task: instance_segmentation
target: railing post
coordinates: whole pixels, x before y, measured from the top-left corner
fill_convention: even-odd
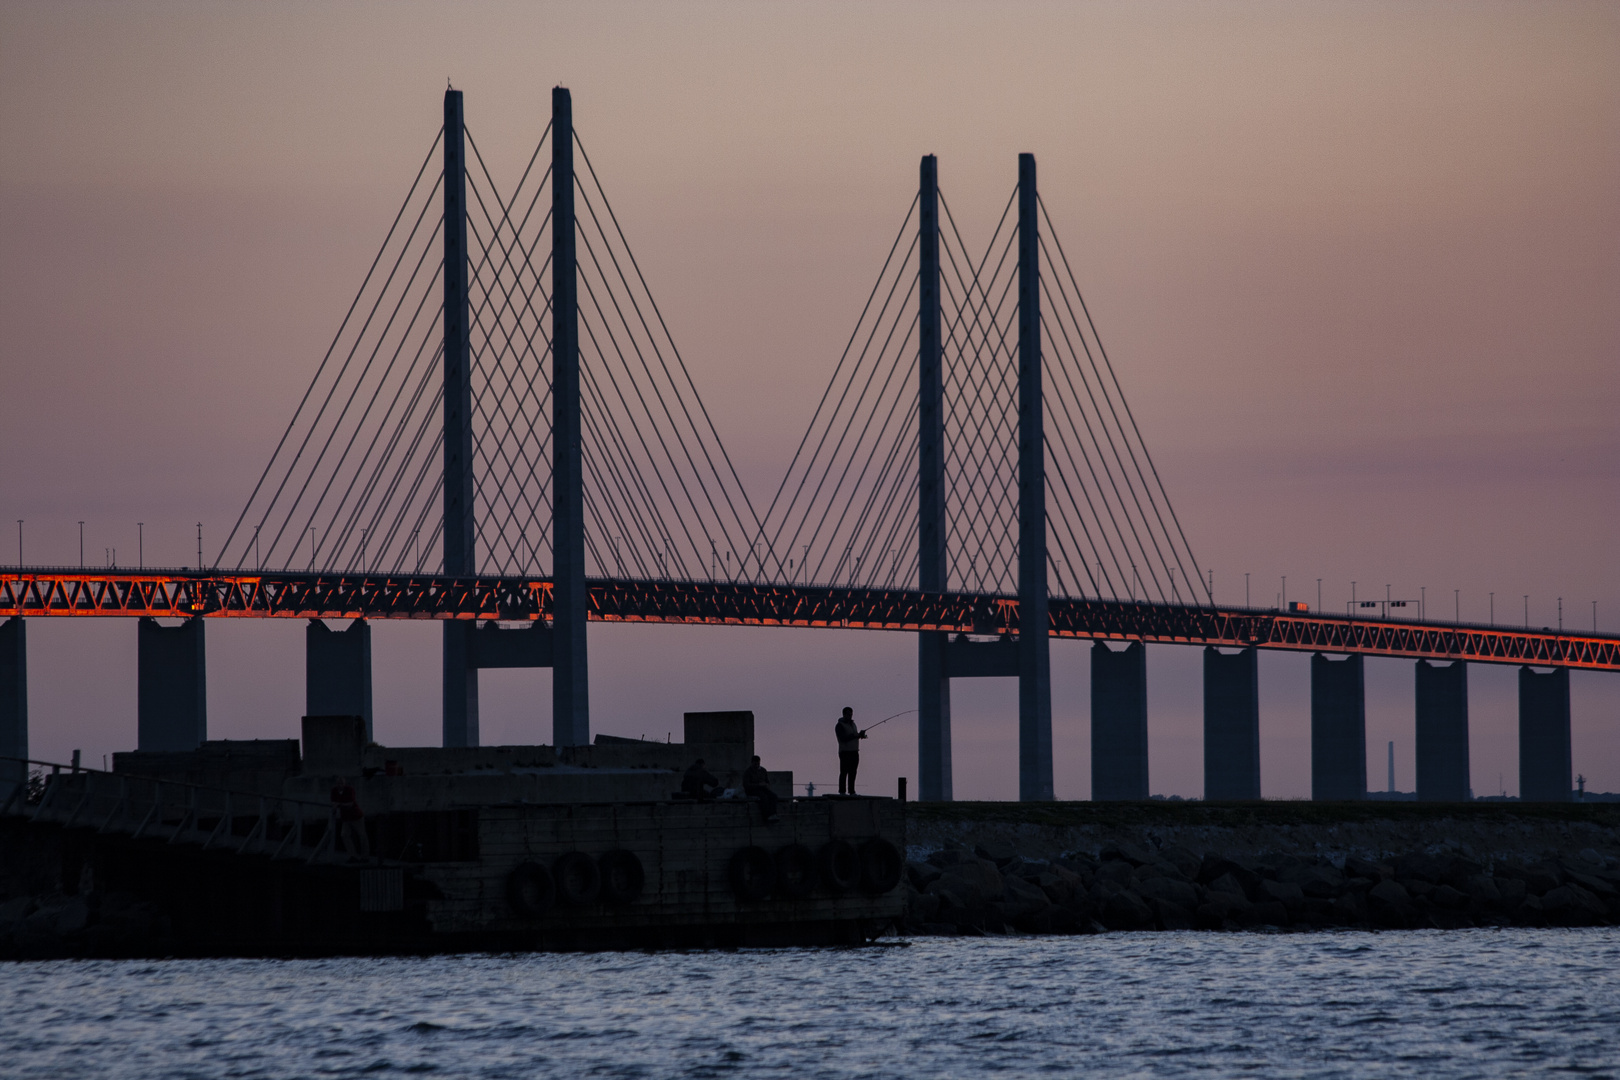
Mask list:
[[[1019,154],[1019,464],[1019,699],[1020,799],[1028,802],[1054,798],[1053,780],[1044,454],[1043,395],[1036,162],[1033,154]]]
[[[462,92],[448,89],[444,97],[443,172],[444,301],[442,318],[444,363],[444,486],[443,573],[450,576],[469,576],[477,573],[474,540],[474,494],[471,405],[470,341],[465,144]],[[479,741],[477,672],[468,655],[468,639],[473,623],[451,618],[443,623],[443,744],[448,747],[477,746]]]
[[[919,351],[918,363],[919,409],[919,590],[941,593],[947,588],[946,521],[944,474],[943,366],[941,334],[937,159],[933,154],[921,158],[919,198]],[[925,801],[949,801],[952,797],[952,775],[949,677],[945,664],[946,632],[923,631],[918,634],[918,714],[919,798]]]
[[[586,624],[588,597],[586,586],[582,474],[573,135],[570,91],[558,86],[553,91],[552,149],[553,237],[552,343],[553,457],[553,739],[556,746],[584,745],[590,742]]]

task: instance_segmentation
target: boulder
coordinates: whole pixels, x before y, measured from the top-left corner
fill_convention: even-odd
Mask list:
[[[1291,910],[1302,908],[1305,897],[1299,885],[1289,882],[1282,882],[1268,879],[1261,882],[1262,901],[1269,899],[1280,903]]]
[[[1367,894],[1367,907],[1370,920],[1378,925],[1388,927],[1402,927],[1408,925],[1413,909],[1411,898],[1407,890],[1395,881],[1385,879],[1374,886]]]
[[[1134,891],[1147,900],[1160,900],[1177,905],[1186,911],[1190,927],[1191,914],[1199,905],[1201,899],[1195,886],[1187,882],[1164,876],[1157,876],[1138,881]]]
[[[1368,918],[1366,895],[1358,891],[1347,891],[1332,900],[1334,917],[1337,924],[1355,926],[1365,924]]]
[[[1549,921],[1565,926],[1586,926],[1606,921],[1607,908],[1595,895],[1576,884],[1566,884],[1549,891],[1541,900],[1542,907]]]
[[[32,896],[20,896],[0,903],[0,924],[20,922],[38,908]]]
[[[1522,878],[1495,876],[1492,881],[1498,892],[1502,908],[1506,911],[1511,912],[1519,907],[1525,900],[1528,894],[1527,882]]]
[[[1018,853],[1012,845],[1003,841],[990,840],[979,844],[974,848],[974,853],[979,858],[990,862],[999,868],[1004,866],[1018,858]]]
[[[1433,884],[1439,883],[1449,867],[1449,858],[1421,853],[1412,853],[1399,856],[1395,860],[1393,866],[1395,878],[1403,882],[1420,881]]]
[[[1543,861],[1524,868],[1524,878],[1528,891],[1533,894],[1541,896],[1559,887],[1563,882],[1563,871],[1556,863]]]
[[[1156,914],[1140,896],[1125,888],[1111,894],[1101,905],[1099,913],[1103,924],[1110,930],[1136,930],[1152,927]]]
[[[941,906],[941,901],[938,894],[913,892],[908,899],[908,918],[914,922],[927,923],[935,921]]]
[[[1344,884],[1344,875],[1331,866],[1313,865],[1303,865],[1291,870],[1281,881],[1298,885],[1306,897],[1329,899],[1338,895]]]
[[[1352,856],[1346,859],[1344,865],[1344,871],[1347,876],[1365,878],[1376,881],[1393,876],[1393,870],[1389,866]]]
[[[1513,917],[1515,924],[1523,926],[1540,927],[1548,925],[1548,918],[1543,906],[1543,899],[1532,894],[1527,894],[1513,913]]]
[[[1111,860],[1101,864],[1093,877],[1093,886],[1098,883],[1105,883],[1122,888],[1129,887],[1134,879],[1134,872],[1133,865],[1127,861],[1121,860]]]
[[[1194,881],[1198,878],[1202,863],[1201,859],[1191,851],[1179,845],[1171,844],[1162,848],[1159,853],[1162,860],[1175,866],[1182,877],[1189,881]]]
[[[1249,894],[1243,885],[1235,875],[1228,872],[1208,883],[1207,892],[1212,896],[1217,893],[1246,901],[1249,899]],[[1258,881],[1256,881],[1256,891],[1258,892]]]
[[[1149,901],[1156,917],[1159,928],[1165,930],[1193,930],[1196,923],[1195,909],[1172,901],[1156,898]]]
[[[1178,881],[1191,883],[1193,878],[1185,874],[1175,865],[1165,860],[1156,860],[1137,868],[1136,877],[1139,881],[1154,877],[1166,878]]]
[[[1084,892],[1084,887],[1079,875],[1058,866],[1053,866],[1038,876],[1035,881],[1053,903],[1060,904],[1067,903]]]
[[[911,884],[918,890],[926,889],[927,885],[941,876],[942,868],[930,863],[924,862],[906,861],[906,875]]]
[[[1000,900],[1003,894],[1004,885],[1002,877],[993,863],[979,859],[969,859],[947,868],[933,885],[960,890],[967,887],[985,901]]]
[[[972,858],[971,853],[966,852],[959,848],[948,847],[929,854],[926,858],[926,862],[935,867],[943,869],[957,864],[965,858]]]
[[[1031,917],[1045,911],[1052,906],[1048,897],[1040,887],[1015,876],[1004,878],[1004,893],[1001,905],[1008,921],[1018,924]]]
[[[1593,875],[1565,868],[1565,877],[1568,882],[1579,886],[1602,900],[1607,901],[1619,895],[1620,891],[1607,881]]]
[[[1434,888],[1428,897],[1429,902],[1439,908],[1450,911],[1461,911],[1467,908],[1469,904],[1469,896],[1448,884],[1440,884]]]
[[[1285,905],[1277,901],[1263,901],[1254,904],[1251,909],[1251,916],[1257,925],[1286,926],[1290,920],[1288,910]]]
[[[1104,863],[1117,860],[1126,862],[1133,866],[1141,866],[1153,861],[1153,857],[1145,850],[1128,842],[1112,842],[1103,846],[1099,854],[1100,861]]]
[[[1207,856],[1202,862],[1196,880],[1201,884],[1208,884],[1222,877],[1229,877],[1238,884],[1240,890],[1244,895],[1253,898],[1258,892],[1261,878],[1253,869],[1231,859],[1213,856]]]

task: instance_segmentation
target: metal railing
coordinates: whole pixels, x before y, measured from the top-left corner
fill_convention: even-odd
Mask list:
[[[91,769],[51,762],[0,756],[0,817],[20,817],[30,821],[169,843],[309,863],[350,861],[338,848],[341,823],[336,805],[207,785]]]

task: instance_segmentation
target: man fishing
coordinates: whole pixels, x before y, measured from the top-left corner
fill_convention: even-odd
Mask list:
[[[842,711],[842,718],[834,725],[838,742],[839,772],[839,794],[846,794],[846,778],[848,795],[856,795],[855,784],[859,763],[859,741],[867,737],[866,732],[859,730],[854,722],[852,708],[846,706]]]

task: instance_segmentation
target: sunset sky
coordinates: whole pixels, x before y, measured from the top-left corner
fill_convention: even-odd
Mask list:
[[[148,564],[195,563],[195,523],[218,547],[315,369],[437,129],[447,78],[466,93],[466,118],[497,177],[515,177],[548,122],[552,86],[572,88],[576,123],[714,421],[755,496],[774,490],[916,189],[918,156],[935,152],[952,210],[982,244],[1013,187],[1019,151],[1038,155],[1042,192],[1180,519],[1222,602],[1273,603],[1287,574],[1291,596],[1341,610],[1354,579],[1363,595],[1427,596],[1431,615],[1505,622],[1565,626],[1620,629],[1620,6],[1608,3],[616,4],[6,3],[0,11],[0,559],[11,564],[22,518],[28,564],[76,564],[81,519],[87,564],[132,563],[140,520]],[[683,709],[752,708],[766,764],[830,786],[836,775],[830,724],[845,703],[869,720],[915,706],[915,640],[899,633],[591,626],[592,730],[628,736],[678,734]],[[135,626],[114,619],[29,622],[32,755],[58,761],[81,747],[89,763],[135,744]],[[303,705],[302,622],[214,620],[208,627],[210,736],[295,737]],[[385,622],[374,629],[377,739],[396,745],[438,742],[439,627]],[[1199,651],[1154,646],[1149,655],[1152,791],[1201,795]],[[1015,682],[955,683],[957,797],[1017,796]],[[1309,795],[1308,654],[1265,653],[1261,661],[1262,788],[1269,798]],[[1471,668],[1472,780],[1477,794],[1517,791],[1515,668]],[[1620,791],[1620,675],[1574,675],[1574,764],[1593,790]],[[1368,661],[1369,786],[1384,786],[1386,741],[1395,741],[1398,787],[1413,789],[1412,663]],[[1089,793],[1086,644],[1052,645],[1057,795]],[[483,672],[484,743],[550,740],[549,672]],[[862,776],[875,794],[916,773],[915,724],[907,717],[874,735]]]

